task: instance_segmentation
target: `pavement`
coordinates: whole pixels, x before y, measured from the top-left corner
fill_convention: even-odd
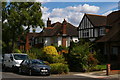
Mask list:
[[[102,70],[104,71],[97,71],[93,72],[81,73],[75,73],[72,75],[81,76],[87,77],[101,79],[99,78],[110,79],[115,79],[120,80],[120,74],[108,75],[106,75],[106,70]]]

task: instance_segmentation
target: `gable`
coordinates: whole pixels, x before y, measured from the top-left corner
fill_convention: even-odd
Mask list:
[[[93,25],[92,24],[86,15],[85,14],[79,26],[79,29],[82,29],[93,28]]]

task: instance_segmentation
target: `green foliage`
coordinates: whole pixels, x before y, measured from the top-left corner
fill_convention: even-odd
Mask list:
[[[88,42],[80,41],[82,42],[76,43],[78,44],[73,44],[71,50],[70,48],[70,53],[68,55],[67,60],[71,71],[89,71],[93,68],[92,67],[96,65],[98,61],[97,60],[94,55],[96,54],[91,54],[91,52],[89,52],[93,49],[91,48],[93,44],[92,44]]]
[[[25,34],[29,31],[30,27],[30,26],[35,27],[40,26],[42,28],[44,25],[42,18],[41,20],[42,15],[41,8],[41,3],[27,2],[10,2],[9,4],[2,2],[2,36],[4,36],[3,39],[2,43],[3,41],[4,43],[7,47],[4,47],[3,45],[3,51],[6,52],[13,52],[13,50],[15,47],[15,43],[17,43],[19,36],[21,36],[22,33],[26,33]],[[26,30],[23,29],[23,26],[28,26]],[[13,45],[9,45],[10,41],[12,44]]]
[[[53,46],[47,46],[43,48],[43,52],[45,52],[47,54],[53,55],[57,56],[58,54],[58,53],[55,47]]]
[[[94,70],[105,70],[106,69],[106,65],[96,65],[94,68]]]
[[[31,53],[27,52],[26,54],[28,54],[28,57],[31,59],[37,59],[37,57],[35,53]]]
[[[37,58],[45,61],[46,61],[50,63],[66,63],[65,59],[64,59],[63,55],[58,55],[54,56],[54,55],[47,54],[41,51],[37,57],[39,57]]]
[[[14,49],[13,52],[16,53],[23,53],[18,49]]]
[[[51,69],[51,73],[54,74],[55,74],[68,73],[69,71],[68,65],[61,63],[53,63],[55,64],[50,64]]]
[[[37,59],[40,54],[41,50],[36,48],[31,48],[27,53],[30,59]]]

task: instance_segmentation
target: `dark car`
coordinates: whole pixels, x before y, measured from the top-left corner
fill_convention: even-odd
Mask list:
[[[29,59],[25,60],[20,64],[19,73],[28,73],[30,75],[35,74],[46,75],[50,75],[50,66],[46,65],[45,64],[42,60],[34,59]]]

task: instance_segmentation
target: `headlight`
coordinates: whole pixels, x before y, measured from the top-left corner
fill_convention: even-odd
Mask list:
[[[48,72],[48,70],[41,70],[41,72]]]

